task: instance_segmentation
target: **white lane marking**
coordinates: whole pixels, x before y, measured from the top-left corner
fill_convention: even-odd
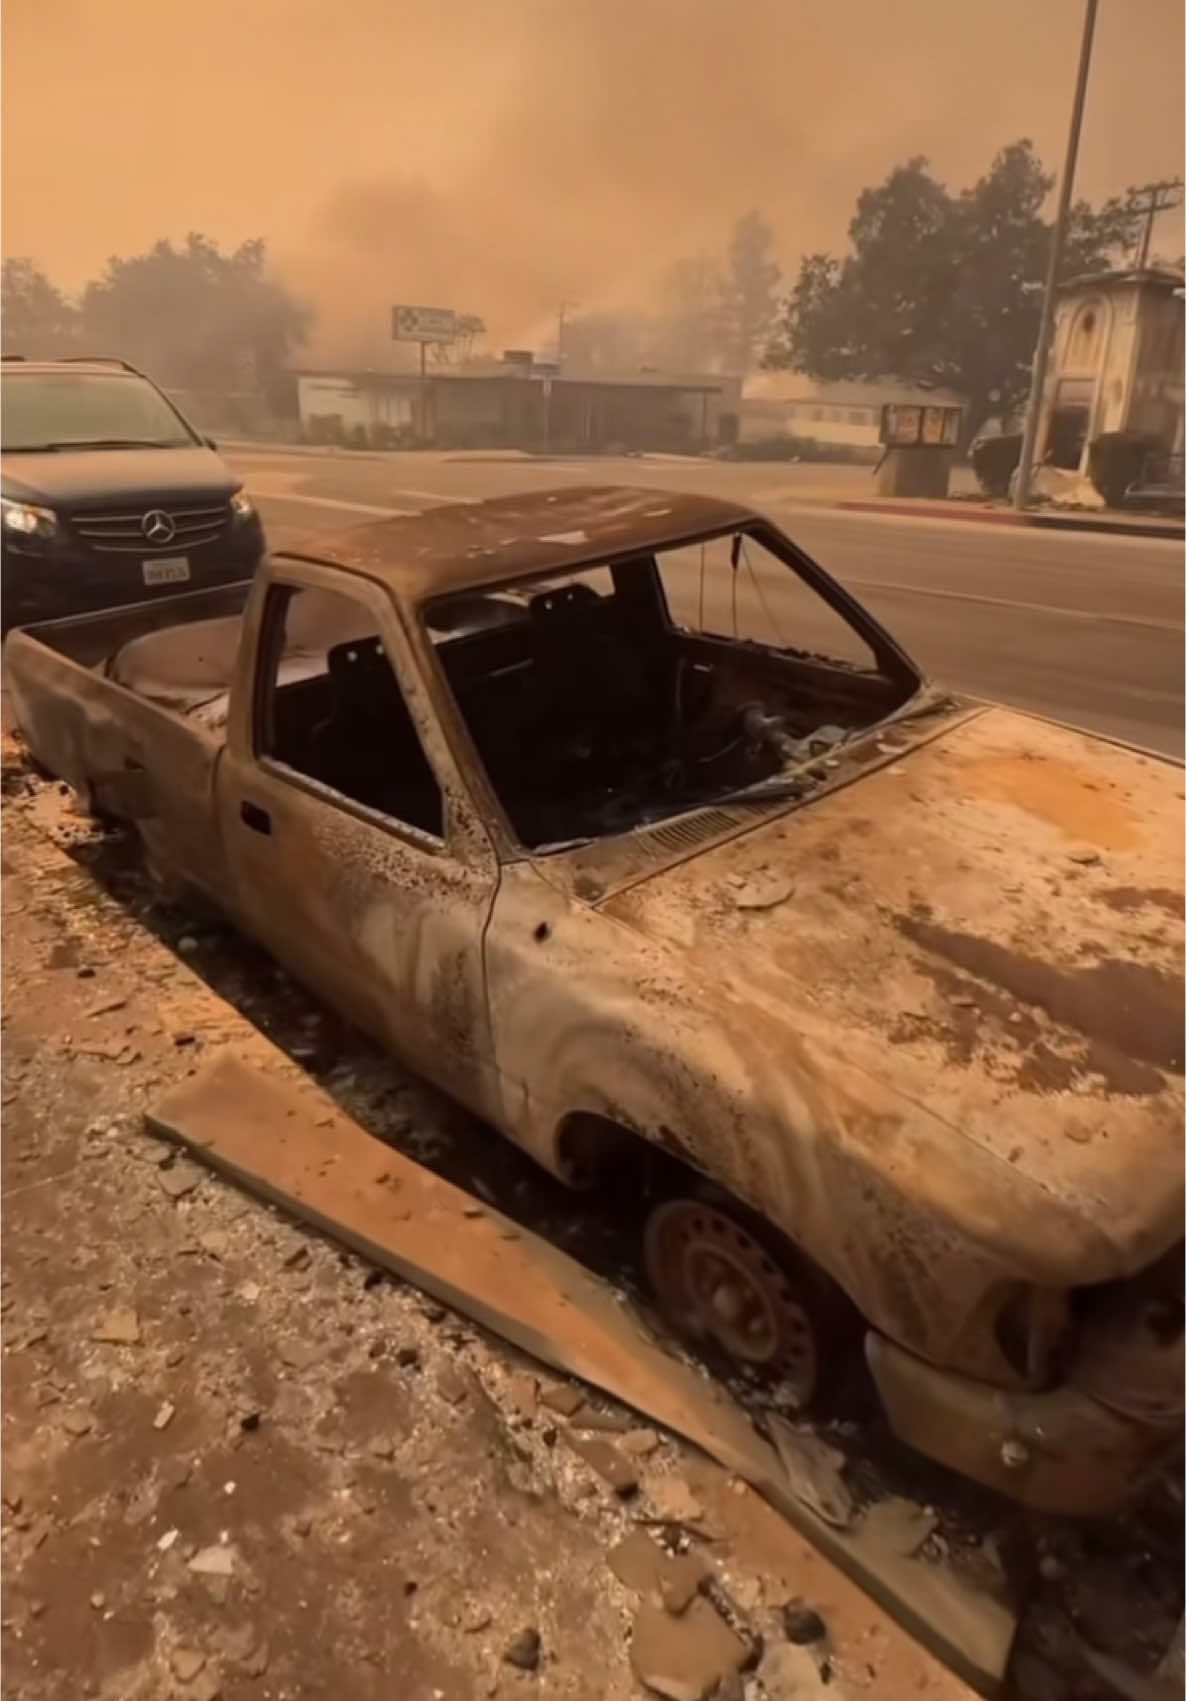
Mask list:
[[[941,599],[962,601],[1030,613],[1179,633],[1183,630],[1182,623],[1158,618],[1081,609],[1064,605],[1050,605],[989,596],[955,589],[919,586],[895,581],[836,574],[842,583],[870,591],[880,590]]]
[[[447,494],[401,487],[395,494],[440,505],[471,505],[481,502],[484,498],[477,496],[455,494]]]
[[[291,492],[287,490],[270,490],[257,482],[251,484],[251,493],[260,500],[279,503],[293,503],[361,514],[376,517],[404,517],[416,514],[418,510],[414,509],[385,506]]]

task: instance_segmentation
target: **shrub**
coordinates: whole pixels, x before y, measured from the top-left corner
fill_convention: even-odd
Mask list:
[[[745,461],[774,461],[827,462],[845,464],[874,464],[880,456],[879,447],[855,444],[834,443],[813,438],[788,435],[774,435],[769,437],[736,442],[725,446],[717,451],[718,458]]]
[[[1007,433],[977,439],[972,445],[968,456],[982,492],[991,497],[1003,497],[1008,494],[1011,477],[1019,463],[1022,443],[1021,433]]]
[[[1096,489],[1110,508],[1122,507],[1128,487],[1140,474],[1146,455],[1157,448],[1157,443],[1142,434],[1134,432],[1111,432],[1101,434],[1090,443],[1088,457],[1088,474]]]

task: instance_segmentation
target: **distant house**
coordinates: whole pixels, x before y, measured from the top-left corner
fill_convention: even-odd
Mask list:
[[[739,435],[742,443],[783,436],[807,438],[851,451],[866,450],[871,460],[879,451],[881,411],[884,405],[961,405],[962,398],[945,389],[914,387],[892,379],[869,382],[817,383],[799,373],[756,373],[746,379],[742,397]]]
[[[1039,456],[1062,468],[1086,470],[1089,444],[1102,433],[1129,431],[1148,437],[1164,455],[1181,456],[1183,449],[1183,390],[1184,330],[1183,279],[1181,273],[1155,267],[1094,273],[1070,281],[1061,290],[1038,437]]]

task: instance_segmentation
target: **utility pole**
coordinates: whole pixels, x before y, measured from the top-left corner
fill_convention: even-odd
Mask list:
[[[1144,269],[1148,261],[1155,219],[1161,212],[1171,210],[1182,204],[1183,183],[1181,178],[1150,183],[1128,191],[1128,207],[1135,214],[1142,214],[1144,218],[1135,269]]]
[[[556,346],[556,363],[558,368],[562,369],[563,363],[563,341],[567,312],[572,308],[580,304],[563,299],[559,305]]]
[[[1051,242],[1040,324],[1032,371],[1032,381],[1020,459],[1017,467],[1014,503],[1020,511],[1028,505],[1037,435],[1040,422],[1056,300],[1082,122],[1098,0],[1086,0],[1078,70],[1072,107],[1066,154]]]

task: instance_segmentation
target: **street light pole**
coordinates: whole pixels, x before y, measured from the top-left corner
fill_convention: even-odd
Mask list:
[[[1016,477],[1014,504],[1020,511],[1028,505],[1037,436],[1040,422],[1058,285],[1082,122],[1098,0],[1086,0],[1082,39],[1064,168],[1060,185],[1056,217],[1052,232],[1042,311],[1032,371],[1032,379],[1022,446]]]

